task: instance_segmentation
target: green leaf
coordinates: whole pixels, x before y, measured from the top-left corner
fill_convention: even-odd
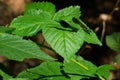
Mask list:
[[[25,17],[25,15],[28,16],[26,15],[33,16],[42,16],[40,15],[45,16],[49,16],[47,17],[52,18],[52,14],[51,16],[48,12],[44,12],[44,11],[40,9],[39,10],[33,9],[28,10],[24,15]]]
[[[26,78],[26,77],[30,79],[45,80],[67,80],[63,74],[62,74],[60,69],[61,63],[57,62],[44,62],[38,66],[34,68],[28,69],[27,70],[20,73],[17,77],[21,78],[19,77],[25,78]]]
[[[85,24],[82,20],[78,19],[79,23],[78,21],[79,26],[83,29],[85,34],[85,39],[84,37],[85,42],[95,44],[97,44],[101,46],[102,44],[94,32]]]
[[[10,33],[15,29],[11,28],[4,26],[0,26],[0,32],[5,33]]]
[[[108,78],[110,74],[109,70],[113,70],[114,68],[110,65],[106,65],[108,64],[100,66],[99,66],[96,72],[97,75],[100,76],[107,78]]]
[[[0,76],[2,76],[3,80],[6,80],[12,78],[12,77],[7,74],[0,69]]]
[[[53,58],[49,56],[40,50],[40,49],[36,44],[29,40],[23,40],[21,37],[13,35],[5,34],[0,34],[0,55],[2,55],[12,60],[18,60],[20,61],[24,59],[25,58],[36,58],[44,60],[53,60]]]
[[[115,56],[114,60],[119,66],[120,64],[120,54],[119,54]]]
[[[88,61],[83,59],[83,58],[79,56],[77,57],[74,58],[76,59],[72,58],[71,61],[67,62],[69,61],[65,61],[64,64],[64,71],[67,73],[73,74],[74,76],[74,74],[78,75],[82,77],[86,77],[84,76],[88,77],[86,76],[91,76],[91,77],[95,75],[97,68],[95,65]]]
[[[79,18],[80,16],[80,7],[78,6],[72,6],[62,9],[55,13],[54,18],[53,16],[53,20],[60,21],[61,20],[65,20],[69,21],[72,20],[73,17]]]
[[[82,30],[78,30],[77,32],[72,32],[64,30],[62,30],[55,28],[56,27],[60,26],[59,25],[52,28],[51,27],[49,28],[44,28],[43,31],[43,35],[45,39],[55,51],[65,59],[66,59],[66,60],[74,55],[79,49],[82,45],[83,43],[84,38],[84,34],[83,34]],[[78,26],[77,24],[76,26]]]
[[[11,24],[10,27],[15,28],[16,28],[13,32],[13,34],[16,34],[22,36],[32,36],[36,34],[40,31],[41,31],[42,27],[46,27],[44,26],[48,24],[45,23],[50,23],[51,22],[49,16],[48,18],[45,14],[41,14],[41,16],[32,16],[28,15],[24,16],[19,16],[19,17],[14,19]]]
[[[110,35],[106,36],[106,42],[107,46],[111,48],[111,49],[115,51],[120,52],[120,32],[115,32],[117,33],[114,33]]]
[[[90,33],[91,34],[87,34],[85,31],[85,40],[84,38],[85,42],[93,44],[96,44],[102,46],[102,44],[96,35],[92,30]]]
[[[49,2],[38,2],[36,3],[31,3],[33,4],[29,3],[27,4],[26,7],[25,12],[25,16],[26,14],[30,14],[30,15],[35,13],[35,14],[37,13],[30,11],[33,10],[37,10],[35,11],[39,10],[37,11],[42,10],[44,12],[46,12],[51,15],[54,15],[56,10],[55,7],[55,5]],[[40,13],[39,15],[41,16]],[[38,11],[38,13],[39,13],[39,12]]]

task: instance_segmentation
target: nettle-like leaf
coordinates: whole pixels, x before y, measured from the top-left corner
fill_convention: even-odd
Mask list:
[[[72,20],[73,17],[79,18],[81,14],[80,13],[80,7],[78,6],[72,6],[62,9],[55,13],[54,18],[53,16],[53,20],[60,21],[61,20],[65,20],[69,21]]]
[[[36,34],[40,31],[41,31],[42,27],[46,27],[44,26],[46,25],[53,22],[54,21],[51,21],[52,14],[53,16],[55,12],[55,7],[52,3],[46,2],[40,2],[42,3],[37,3],[29,4],[26,6],[26,10],[24,16],[20,16],[14,19],[11,24],[10,27],[15,28],[15,31],[14,29],[13,34],[16,34],[22,36],[32,36]]]
[[[12,60],[17,60],[21,61],[25,58],[35,58],[45,60],[54,60],[54,59],[46,54],[40,50],[40,49],[36,44],[29,40],[23,40],[21,37],[13,35],[5,34],[1,33],[0,36],[0,55],[2,55]]]
[[[77,32],[66,31],[65,29],[65,31],[63,30],[57,29],[57,25],[56,27],[50,28],[44,28],[43,33],[45,39],[51,46],[55,51],[65,59],[67,60],[68,59],[74,55],[83,44],[84,36],[83,32],[81,32],[83,31],[79,29]]]
[[[113,66],[109,65],[106,64],[106,65],[99,66],[96,72],[97,75],[100,76],[105,77],[103,78],[108,78],[110,74],[109,70],[113,70],[114,69]]]
[[[82,76],[82,78],[90,76],[94,76],[96,72],[97,68],[95,65],[90,62],[83,59],[83,58],[79,56],[77,57],[69,59],[72,60],[70,62],[66,61],[64,63],[64,70],[66,73],[70,73],[72,75],[73,74],[74,75],[75,74],[80,76],[80,79]],[[72,67],[72,68],[71,69],[71,67]]]
[[[36,67],[29,69],[27,69],[27,70],[20,73],[17,77],[22,78],[26,78],[26,77],[30,79],[43,80],[67,80],[67,78],[65,78],[65,77],[61,72],[60,67],[62,64],[58,62],[43,62],[43,63]]]
[[[57,53],[63,57],[65,58],[63,59],[67,59],[74,55],[82,45],[83,43],[84,34],[83,34],[82,30],[78,30],[77,32],[72,31],[74,32],[68,30],[67,32],[67,29],[69,28],[64,28],[64,30],[62,25],[55,25],[55,26],[51,28],[52,27],[44,28],[43,31],[43,36],[44,36],[46,40]],[[58,22],[62,20],[69,21],[70,24],[70,20],[71,21],[73,17],[79,17],[80,15],[80,10],[78,9],[81,9],[77,6],[71,6],[67,8],[65,8],[61,10],[56,13],[55,14],[53,18],[53,20],[58,21],[56,22],[60,23]],[[78,25],[72,24],[72,26],[77,26],[78,28]]]
[[[106,42],[107,46],[111,48],[111,49],[115,51],[120,52],[120,32],[116,32],[118,33],[114,33],[110,35],[106,36]]]
[[[55,5],[49,2],[39,2],[35,3],[31,3],[33,4],[29,3],[26,5],[25,14],[29,14],[33,13],[31,14],[35,13],[30,10],[39,10],[37,11],[42,10],[44,12],[46,12],[51,15],[54,15],[56,10],[55,7]]]
[[[29,16],[31,15],[20,16],[14,19],[11,24],[10,26],[11,28],[15,28],[15,31],[14,29],[13,34],[16,34],[22,36],[32,36],[39,32],[40,30],[41,32],[42,27],[43,27],[47,24],[45,23],[50,23],[51,22],[49,18],[50,17],[45,16],[47,15],[42,14],[41,16]]]

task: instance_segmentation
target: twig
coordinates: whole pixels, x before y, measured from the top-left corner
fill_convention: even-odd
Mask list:
[[[106,21],[104,19],[102,22],[103,27],[102,25],[102,31],[101,38],[101,42],[103,42],[104,37],[106,29]]]
[[[102,42],[105,34],[106,28],[106,22],[110,19],[114,12],[119,10],[118,6],[120,2],[120,0],[117,0],[115,5],[112,11],[107,15],[106,15],[105,19],[103,16],[102,21],[102,28],[101,41]]]
[[[114,12],[119,10],[118,6],[120,2],[120,0],[117,0],[117,1],[113,9],[110,13],[111,14],[108,14],[112,16]]]

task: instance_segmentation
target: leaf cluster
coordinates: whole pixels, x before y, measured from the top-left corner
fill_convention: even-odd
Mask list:
[[[80,19],[81,12],[80,11],[80,7],[78,6],[71,6],[60,10],[56,12],[55,5],[49,2],[39,2],[37,3],[27,4],[26,9],[24,15],[20,16],[19,16],[12,21],[9,27],[10,28],[6,28],[2,29],[4,27],[0,27],[0,55],[2,55],[6,57],[11,60],[15,60],[20,61],[24,60],[26,58],[35,58],[46,61],[41,64],[33,68],[28,69],[20,73],[15,77],[17,78],[13,78],[1,70],[0,69],[0,74],[4,80],[76,80],[89,79],[93,77],[103,80],[109,76],[109,72],[107,71],[114,68],[109,65],[104,65],[99,67],[95,66],[95,65],[79,56],[76,56],[77,51],[81,48],[84,42],[90,43],[93,44],[102,45],[101,43],[94,32]],[[41,33],[47,42],[56,53],[60,55],[64,59],[63,62],[61,62],[55,61],[55,59],[44,53],[39,47],[36,43],[30,40],[24,40],[23,37],[28,37],[33,36],[38,34]]]

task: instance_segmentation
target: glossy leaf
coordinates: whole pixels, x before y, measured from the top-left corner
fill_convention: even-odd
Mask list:
[[[40,50],[40,49],[36,44],[29,40],[23,40],[21,37],[13,35],[5,34],[0,34],[0,55],[2,55],[12,60],[17,60],[21,61],[26,58],[35,58],[45,60],[53,60],[53,58],[49,56]]]

